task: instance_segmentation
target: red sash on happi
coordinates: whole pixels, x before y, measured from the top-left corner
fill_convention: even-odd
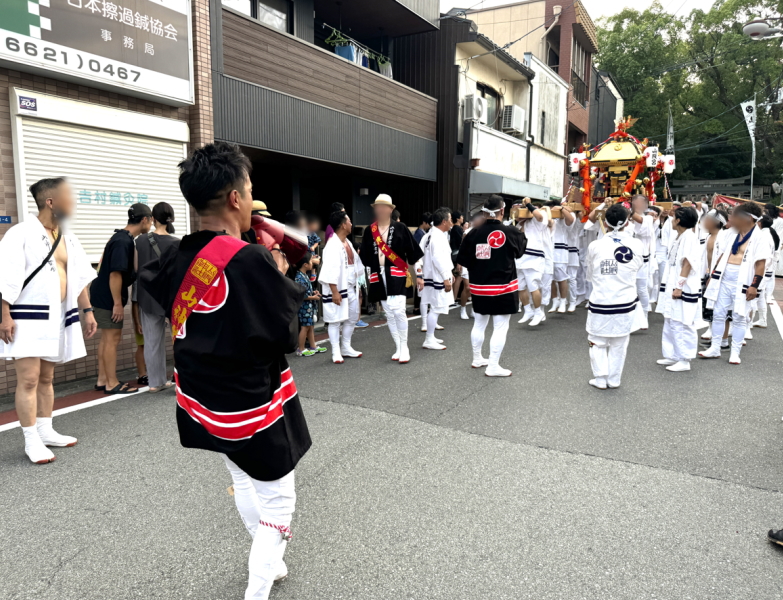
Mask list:
[[[227,265],[242,247],[247,246],[246,242],[228,235],[221,235],[214,238],[197,254],[188,269],[177,293],[172,309],[171,322],[173,340],[180,333],[187,319],[194,309],[216,281],[222,276]]]
[[[399,269],[406,273],[408,272],[408,263],[391,250],[383,240],[376,221],[371,226],[371,231],[376,244],[385,257],[393,263]]]

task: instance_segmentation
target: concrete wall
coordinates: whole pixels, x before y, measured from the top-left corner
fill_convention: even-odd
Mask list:
[[[474,11],[470,11],[467,16],[478,25],[479,32],[490,38],[499,46],[503,46],[511,41],[519,39],[544,23],[546,4],[545,0],[534,0],[527,2],[521,2],[515,5]],[[530,52],[538,56],[541,51],[541,36],[545,30],[541,29],[508,48],[508,52],[518,60],[522,61],[525,53]]]

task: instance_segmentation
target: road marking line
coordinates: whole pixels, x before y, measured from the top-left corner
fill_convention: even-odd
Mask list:
[[[783,313],[780,307],[776,301],[768,308],[772,314],[780,335],[783,340]]]
[[[147,386],[134,393],[121,395],[115,394],[67,407],[53,411],[52,416],[57,416],[110,402],[120,399],[147,392],[150,388]],[[18,420],[4,425],[0,425],[0,432],[10,430],[21,426]]]

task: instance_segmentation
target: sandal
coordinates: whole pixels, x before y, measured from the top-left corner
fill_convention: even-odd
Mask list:
[[[100,386],[98,385],[94,385],[94,390],[97,391],[104,391],[106,390],[106,386],[104,385]]]
[[[137,384],[141,385],[142,386],[147,386],[149,383],[148,376],[146,376],[148,375],[142,376],[137,379]]]
[[[174,386],[174,383],[170,381],[167,381],[164,385],[158,388],[150,387],[148,391],[150,392],[148,393],[157,393],[164,390],[169,389]]]
[[[131,385],[128,383],[117,383],[119,384],[110,390],[107,389],[103,392],[108,395],[123,394],[131,394],[135,393],[139,391],[139,389],[134,387],[128,387]]]

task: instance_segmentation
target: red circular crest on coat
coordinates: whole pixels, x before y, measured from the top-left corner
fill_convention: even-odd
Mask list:
[[[490,233],[487,239],[487,242],[489,246],[496,249],[501,247],[505,244],[506,240],[506,236],[504,232],[497,230]]]
[[[196,307],[194,307],[193,312],[202,313],[211,313],[221,308],[226,302],[228,294],[228,282],[224,272],[212,285],[210,289],[206,292],[201,300]]]

